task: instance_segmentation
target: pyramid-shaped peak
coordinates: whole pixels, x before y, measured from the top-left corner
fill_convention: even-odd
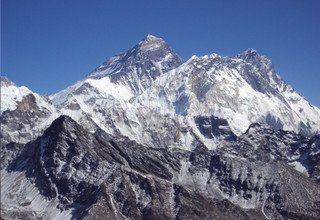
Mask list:
[[[237,55],[236,57],[247,61],[248,62],[252,63],[253,62],[264,62],[272,64],[271,63],[271,62],[268,58],[261,54],[256,50],[251,48],[250,48]]]
[[[248,48],[248,49],[238,55],[236,55],[240,58],[245,59],[249,59],[247,58],[251,59],[255,57],[259,57],[263,56],[259,54],[258,51],[252,48]]]
[[[146,42],[157,41],[165,41],[161,38],[157,37],[153,35],[148,34],[144,39],[142,42]]]
[[[256,50],[252,48],[247,48],[249,49],[245,50],[243,54],[258,54],[257,50]]]
[[[252,63],[253,62],[261,62],[266,64],[267,65],[272,65],[272,61],[267,57],[264,55],[260,53],[257,50],[250,48],[235,57],[240,58],[247,61],[248,62]]]
[[[161,38],[151,35],[147,35],[139,44],[140,48],[143,49],[147,49],[160,47],[166,45],[166,42]]]
[[[77,123],[79,122],[77,122],[69,116],[65,115],[60,115],[59,117],[54,120],[51,124],[44,132],[44,136],[42,137],[54,137],[63,133],[66,134],[78,133],[82,131],[83,130],[82,126]]]
[[[61,115],[53,121],[49,127],[45,132],[45,134],[48,133],[59,133],[63,131],[64,130],[68,130],[68,128],[74,128],[78,126],[80,126],[69,116],[65,115]]]

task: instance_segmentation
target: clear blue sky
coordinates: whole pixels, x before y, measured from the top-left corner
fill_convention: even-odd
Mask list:
[[[19,85],[24,85],[41,94],[51,94],[60,90],[80,79],[91,71],[109,57],[132,47],[146,35],[151,34],[164,38],[172,48],[176,50],[183,58],[187,59],[194,54],[199,55],[209,54],[214,52],[223,55],[233,55],[241,52],[248,48],[253,48],[272,59],[277,70],[281,77],[290,84],[313,104],[320,106],[320,97],[319,93],[320,77],[319,65],[320,61],[320,0],[236,0],[232,1],[224,0],[189,0],[116,0],[112,1],[98,0],[1,0],[1,74],[7,76]]]

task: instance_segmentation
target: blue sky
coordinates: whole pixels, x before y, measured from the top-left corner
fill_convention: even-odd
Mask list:
[[[223,55],[233,55],[241,52],[248,48],[255,48],[259,53],[264,54],[272,60],[280,76],[313,104],[320,106],[320,97],[319,93],[320,77],[319,67],[320,55],[320,1],[314,0],[236,0],[232,1],[224,0],[175,0],[117,0],[113,1],[97,0],[1,0],[1,73],[19,85],[25,85],[34,91],[43,94],[52,94],[70,85],[87,74],[109,57],[132,47],[148,34],[152,34],[163,38],[178,53],[186,60],[194,54],[201,55],[216,53]]]

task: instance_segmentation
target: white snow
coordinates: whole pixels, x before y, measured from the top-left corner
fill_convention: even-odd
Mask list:
[[[296,161],[292,162],[290,162],[289,165],[290,165],[296,170],[301,173],[306,174],[304,175],[309,176],[309,174],[307,170],[300,162]]]
[[[133,97],[133,95],[130,89],[128,89],[125,85],[117,84],[111,82],[109,77],[105,77],[97,80],[93,79],[88,79],[84,81],[89,83],[96,88],[103,94],[101,95],[111,95],[115,97],[122,99],[120,100],[126,101],[131,100],[129,99]]]
[[[14,212],[20,210],[26,212],[30,214],[32,218],[41,217],[47,219],[71,219],[72,215],[71,216],[72,209],[61,211],[57,207],[58,203],[57,199],[48,200],[48,199],[41,195],[36,186],[27,179],[24,172],[11,172],[9,173],[3,170],[1,172],[1,209],[2,217],[9,219],[13,218],[9,215],[5,217],[6,213]]]
[[[1,106],[0,113],[1,113],[6,110],[10,110],[11,111],[15,109],[16,109],[16,102],[22,100],[24,96],[28,95],[28,94],[32,93],[27,87],[23,86],[19,87],[14,85],[11,85],[7,86],[1,86]]]

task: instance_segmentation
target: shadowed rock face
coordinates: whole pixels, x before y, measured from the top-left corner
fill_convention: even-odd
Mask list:
[[[195,117],[195,122],[199,130],[206,138],[211,138],[209,139],[216,138],[223,139],[229,141],[236,140],[236,136],[231,130],[227,121],[228,120],[218,118],[218,117],[213,116],[207,117],[202,116],[199,116]]]
[[[6,168],[7,175],[18,173],[23,173],[45,199],[55,201],[56,206],[63,211],[72,210],[72,217],[79,219],[99,219],[104,218],[123,219],[262,219],[267,217],[274,219],[317,219],[320,212],[320,194],[319,183],[292,168],[288,162],[294,149],[300,152],[302,161],[307,155],[315,156],[319,147],[319,137],[308,139],[290,132],[274,131],[257,124],[251,126],[245,134],[230,142],[224,142],[215,150],[208,150],[201,142],[195,143],[196,147],[192,152],[176,149],[151,149],[121,136],[113,137],[100,130],[95,134],[88,133],[78,124],[67,116],[61,116],[35,141],[23,146],[8,144],[2,148],[3,155],[2,166]],[[9,211],[5,209],[5,216],[14,216],[37,217],[38,213],[17,211]],[[310,145],[313,154],[304,152],[306,145]],[[310,170],[317,170],[318,163],[308,165]],[[25,206],[31,205],[35,201],[31,200]],[[13,195],[12,200],[19,198]],[[13,192],[5,192],[4,196]],[[261,145],[258,149],[256,143]],[[258,135],[257,139],[252,137]]]

